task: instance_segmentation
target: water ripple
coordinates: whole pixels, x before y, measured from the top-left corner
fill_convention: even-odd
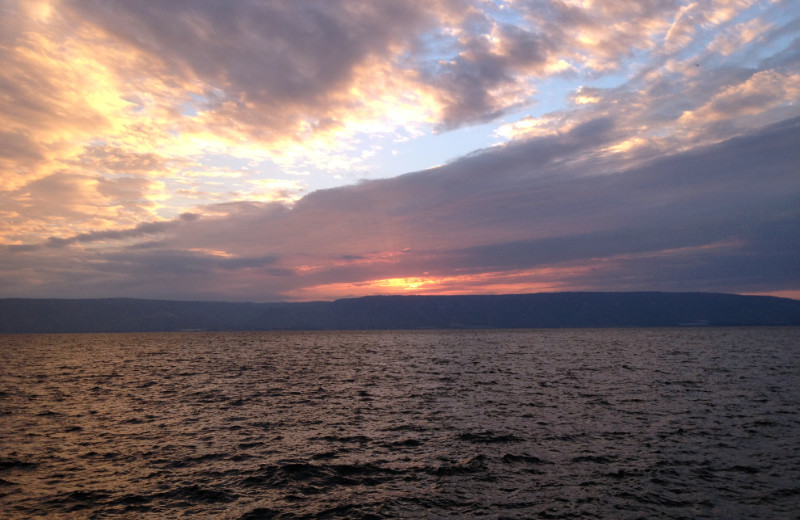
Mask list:
[[[738,518],[789,519],[800,515],[800,384],[800,329],[790,328],[509,331],[393,331],[371,332],[120,334],[0,336],[0,440],[0,515],[4,518],[218,518],[235,520],[315,518]]]

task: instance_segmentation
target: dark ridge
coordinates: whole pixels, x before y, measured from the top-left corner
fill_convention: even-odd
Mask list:
[[[279,303],[191,302],[126,299],[0,299],[0,333],[144,332],[242,330],[317,330],[527,328],[726,326],[800,325],[800,301],[777,297],[708,293],[623,292],[618,293],[577,292],[508,295],[444,296],[374,296],[325,302]]]

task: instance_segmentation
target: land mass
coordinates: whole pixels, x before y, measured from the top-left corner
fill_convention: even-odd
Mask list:
[[[504,295],[441,296],[373,296],[324,302],[266,303],[173,301],[119,298],[97,299],[0,299],[0,333],[154,332],[196,330],[210,331],[255,330],[335,330],[402,329],[505,328],[547,328],[800,325],[800,301],[784,298],[711,293],[618,292],[571,292]]]

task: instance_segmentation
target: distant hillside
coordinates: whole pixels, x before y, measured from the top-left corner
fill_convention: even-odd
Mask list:
[[[800,325],[800,301],[782,298],[704,293],[676,293],[632,292],[628,293],[556,293],[486,296],[380,296],[338,300],[331,302],[277,303],[191,302],[127,299],[0,299],[0,333],[111,332],[174,331],[187,330],[276,330],[469,328],[639,327],[697,325],[730,326],[757,325]]]

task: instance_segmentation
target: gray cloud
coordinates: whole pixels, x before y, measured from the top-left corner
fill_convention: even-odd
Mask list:
[[[254,102],[257,107],[257,118],[261,127],[280,127],[306,115],[324,122],[327,108],[337,103],[330,97],[347,88],[353,78],[354,69],[372,56],[387,58],[392,44],[402,44],[433,23],[432,15],[423,2],[379,2],[371,3],[334,0],[323,2],[304,0],[290,2],[276,1],[242,1],[226,2],[187,0],[148,3],[120,1],[73,0],[69,3],[81,19],[89,20],[164,64],[163,74],[172,74],[186,79],[199,78],[208,86],[204,109],[223,113],[251,123]]]
[[[598,265],[570,274],[563,284],[588,289],[772,290],[798,286],[798,178],[799,119],[768,125],[798,114],[792,82],[798,72],[798,40],[784,44],[798,30],[798,17],[766,28],[749,50],[732,59],[709,49],[691,57],[689,48],[650,39],[653,24],[676,21],[676,37],[693,39],[703,29],[678,20],[678,1],[598,2],[588,11],[559,2],[516,2],[514,8],[527,15],[528,26],[507,26],[489,4],[449,1],[418,2],[214,1],[141,2],[65,0],[43,39],[53,38],[67,27],[85,28],[85,19],[107,33],[104,40],[139,50],[144,78],[157,78],[159,85],[196,85],[195,108],[208,111],[206,132],[244,125],[254,134],[281,136],[299,120],[308,120],[317,129],[337,127],[337,117],[365,101],[347,93],[361,68],[376,62],[431,94],[440,102],[442,130],[493,119],[531,100],[534,82],[555,59],[590,60],[580,77],[625,66],[619,58],[647,49],[650,59],[629,81],[610,88],[588,87],[579,91],[594,103],[542,115],[546,137],[524,138],[471,154],[434,169],[309,194],[294,205],[240,201],[205,206],[171,221],[155,221],[156,196],[147,201],[148,174],[169,169],[168,147],[125,148],[124,143],[98,139],[26,179],[29,167],[70,144],[44,134],[66,122],[90,136],[109,122],[70,99],[49,78],[45,60],[29,63],[6,50],[32,44],[10,18],[0,21],[7,72],[0,80],[9,128],[25,121],[32,133],[17,132],[0,139],[0,167],[21,177],[0,196],[8,226],[23,230],[6,235],[0,282],[7,294],[47,294],[126,295],[193,298],[276,299],[313,284],[362,283],[381,278],[431,276]],[[608,147],[639,137],[645,145],[609,154]],[[49,233],[55,237],[38,244],[12,244]],[[97,226],[115,222],[119,229],[76,233]],[[692,16],[707,25],[708,17],[698,6]],[[785,48],[761,59],[762,47]]]
[[[77,243],[88,243],[107,240],[121,240],[140,237],[148,235],[165,233],[180,225],[183,222],[191,222],[197,219],[197,215],[190,213],[183,213],[178,219],[170,221],[145,222],[141,223],[130,229],[99,231],[79,234],[68,238],[61,238],[51,237],[46,244],[50,247],[54,247],[58,248]]]
[[[88,244],[93,242],[114,241],[139,238],[156,234],[163,234],[173,230],[185,222],[191,222],[198,219],[198,215],[191,213],[184,213],[174,220],[167,221],[145,222],[139,223],[134,228],[90,232],[78,234],[67,238],[51,237],[45,242],[40,244],[10,245],[4,247],[10,252],[28,252],[40,250],[44,248],[51,248],[60,249],[75,244]],[[138,244],[133,247],[140,248],[154,247],[151,241],[150,243]]]
[[[531,95],[527,91],[529,78],[546,63],[548,56],[553,50],[541,36],[519,27],[504,25],[493,31],[487,27],[461,39],[452,59],[439,61],[435,64],[424,63],[420,65],[426,82],[434,86],[440,91],[444,105],[444,115],[440,126],[445,129],[459,126],[464,124],[491,120],[512,109],[530,102]],[[485,35],[492,31],[500,42],[500,48],[495,48]],[[521,91],[515,96],[497,94],[504,89],[515,88]]]
[[[444,112],[440,127],[447,129],[474,122],[490,120],[517,106],[531,102],[528,82],[531,76],[540,74],[549,57],[557,52],[556,38],[517,26],[496,23],[488,5],[479,8],[461,0],[360,2],[351,0],[309,1],[246,1],[224,2],[188,0],[169,2],[128,2],[121,0],[71,0],[67,2],[78,21],[89,21],[163,64],[158,73],[188,80],[199,78],[207,86],[201,108],[248,125],[254,133],[281,130],[306,117],[321,128],[336,124],[334,110],[357,105],[361,100],[344,95],[353,80],[357,69],[375,58],[396,68],[397,72],[418,74],[423,83],[434,88]],[[458,39],[441,33],[443,19],[461,33]],[[486,38],[491,34],[501,42],[499,48]]]
[[[543,148],[539,140],[489,150],[435,170],[311,194],[290,210],[277,205],[226,205],[227,215],[142,225],[122,232],[100,232],[73,237],[71,243],[160,233],[164,240],[150,247],[97,255],[115,282],[104,281],[105,286],[133,288],[137,279],[148,280],[144,285],[162,296],[171,287],[183,297],[217,296],[238,299],[277,299],[302,287],[332,283],[357,283],[384,278],[498,272],[565,266],[591,266],[563,281],[565,286],[586,289],[632,289],[747,291],[783,289],[800,279],[800,244],[795,231],[800,225],[800,193],[796,168],[800,161],[800,120],[794,119],[755,134],[603,175],[583,173],[591,159],[565,166],[558,161],[597,141],[609,123],[594,123]],[[227,251],[225,258],[200,252],[205,249]],[[561,145],[560,154],[544,154],[557,143]],[[494,189],[478,181],[481,171]],[[156,291],[157,281],[166,285]]]
[[[616,258],[632,270],[650,266],[647,288],[672,286],[683,279],[697,281],[696,260],[718,268],[718,276],[710,266],[702,285],[720,290],[751,289],[771,277],[774,288],[799,271],[797,240],[786,235],[800,220],[800,190],[795,173],[800,156],[795,144],[800,137],[800,120],[793,120],[751,137],[735,139],[709,148],[654,161],[640,167],[605,175],[580,175],[581,163],[570,172],[557,171],[547,176],[547,168],[536,177],[537,163],[515,149],[516,161],[497,150],[450,165],[454,180],[482,171],[499,186],[494,191],[478,185],[470,194],[456,189],[454,194],[437,187],[447,172],[439,171],[403,177],[343,191],[367,201],[384,193],[398,199],[375,224],[377,236],[385,229],[398,238],[396,246],[408,245],[413,251],[398,264],[414,263],[415,272],[453,273],[532,268]],[[417,193],[425,194],[438,193],[438,200],[430,200],[401,215],[394,209]],[[342,193],[319,193],[318,197],[341,209],[349,205]],[[621,268],[616,278],[604,279],[603,287],[637,287],[624,281],[625,273]],[[760,256],[768,269],[757,272],[747,270]],[[532,175],[522,178],[512,172],[527,165]],[[447,245],[475,243],[466,249]],[[386,274],[398,270],[398,266],[386,266]],[[659,265],[673,264],[671,270],[660,270]],[[491,169],[494,158],[503,169]]]

